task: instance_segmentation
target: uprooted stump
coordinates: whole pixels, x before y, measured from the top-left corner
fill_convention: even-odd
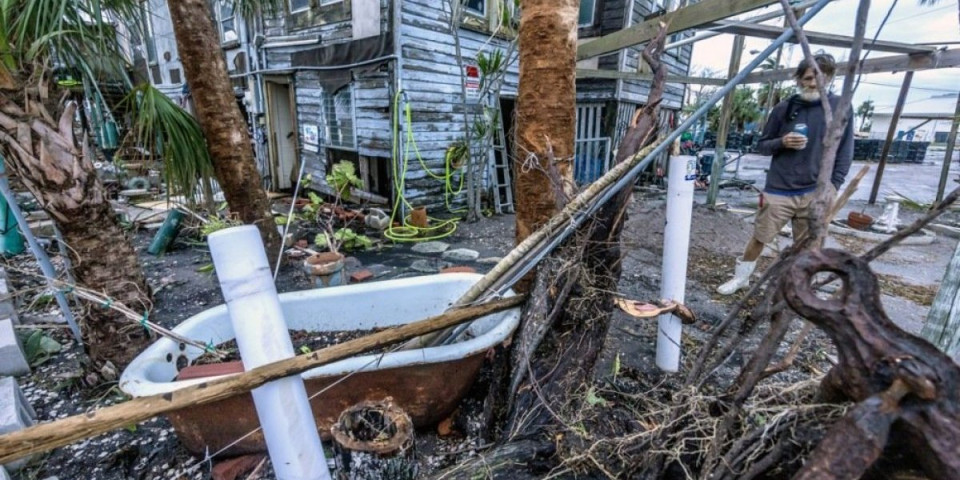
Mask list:
[[[412,421],[404,411],[394,404],[392,398],[389,397],[382,401],[370,401],[362,402],[345,410],[331,430],[339,479],[347,480],[414,480],[417,476],[418,470],[414,452],[414,433]]]
[[[889,319],[881,306],[877,280],[865,261],[842,251],[825,250],[804,253],[798,257],[783,278],[781,288],[786,300],[795,311],[825,331],[837,348],[839,362],[826,376],[821,385],[821,396],[827,401],[852,400],[858,403],[843,419],[833,426],[794,479],[858,479],[881,455],[889,440],[895,440],[899,448],[906,449],[919,460],[919,465],[930,478],[960,479],[960,367],[946,355],[926,341],[903,331]],[[811,284],[815,274],[828,271],[839,276],[844,285],[835,297],[821,299]]]

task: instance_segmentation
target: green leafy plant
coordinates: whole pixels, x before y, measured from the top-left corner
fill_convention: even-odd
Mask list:
[[[52,338],[44,334],[43,330],[36,329],[21,332],[21,341],[23,346],[24,354],[28,363],[34,367],[41,365],[51,359],[53,355],[61,351],[61,344]]]
[[[351,187],[363,187],[363,182],[356,174],[356,170],[353,164],[347,161],[342,161],[333,165],[330,172],[326,177],[327,183],[334,188],[336,194],[345,200],[349,200]]]
[[[309,214],[314,215],[319,212],[319,207],[324,204],[324,200],[320,196],[313,192],[307,192],[310,203],[303,207],[305,212]]]
[[[234,220],[213,216],[205,223],[200,228],[200,233],[205,238],[217,231],[227,228],[239,225],[241,223]]]
[[[349,228],[339,228],[333,234],[332,238],[326,233],[320,233],[315,238],[315,244],[322,246],[326,246],[332,251],[336,252],[341,248],[348,251],[361,250],[365,250],[372,247],[373,243],[369,237],[355,232]]]

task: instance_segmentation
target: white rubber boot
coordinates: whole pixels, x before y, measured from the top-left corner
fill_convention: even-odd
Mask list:
[[[743,288],[748,287],[750,278],[756,267],[756,261],[750,262],[744,262],[741,257],[736,259],[736,265],[734,278],[718,287],[717,292],[722,295],[730,295]]]

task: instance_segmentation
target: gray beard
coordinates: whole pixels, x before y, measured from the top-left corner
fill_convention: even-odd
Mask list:
[[[801,98],[806,101],[817,101],[820,99],[820,95],[819,91],[813,90],[815,91],[802,91],[800,94]]]

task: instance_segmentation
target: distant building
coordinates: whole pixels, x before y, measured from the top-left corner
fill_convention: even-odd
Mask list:
[[[283,13],[247,21],[233,11],[232,2],[213,1],[211,12],[220,31],[223,50],[239,102],[247,116],[264,185],[269,190],[287,190],[294,184],[299,163],[304,161],[316,184],[321,183],[328,164],[344,159],[356,163],[368,192],[390,198],[394,187],[393,151],[411,130],[422,160],[408,163],[404,195],[410,202],[431,207],[443,205],[446,185],[424,170],[443,171],[447,149],[466,136],[462,104],[465,87],[469,112],[477,112],[491,100],[476,98],[477,52],[507,51],[513,33],[499,26],[502,8],[513,9],[514,0],[462,0],[466,15],[457,29],[466,78],[458,67],[456,41],[450,27],[450,0],[286,0]],[[650,82],[619,79],[582,79],[577,82],[577,156],[608,159],[637,108],[646,101]],[[147,37],[133,47],[142,73],[167,95],[189,105],[189,91],[176,48],[166,0],[144,0],[148,15]],[[583,39],[610,34],[662,12],[671,0],[581,0],[579,37]],[[640,61],[640,48],[631,48],[580,62],[579,68],[637,72]],[[505,132],[511,132],[518,77],[517,62],[507,67],[500,102]],[[666,52],[663,59],[673,75],[687,75],[691,49],[689,45]],[[662,104],[669,116],[680,109],[684,91],[683,85],[669,84]],[[410,124],[393,125],[399,99],[410,104],[412,114]],[[492,190],[490,178],[497,173],[488,168],[486,184]]]
[[[947,93],[915,102],[909,101],[904,105],[902,114],[897,124],[894,140],[900,140],[930,142],[936,144],[942,144],[946,143],[956,108],[957,94]],[[877,107],[872,117],[872,123],[869,133],[869,139],[885,139],[891,122],[894,108],[890,107]]]

